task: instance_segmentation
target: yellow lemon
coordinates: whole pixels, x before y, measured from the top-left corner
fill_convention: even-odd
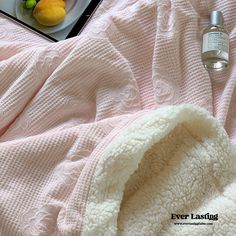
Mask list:
[[[66,15],[66,13],[65,6],[66,8],[65,1],[63,0],[40,0],[35,7],[33,11],[33,15],[36,20],[41,24],[47,26],[53,26],[58,24],[63,21]]]

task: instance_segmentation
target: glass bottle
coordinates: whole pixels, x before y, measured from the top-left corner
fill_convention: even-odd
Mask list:
[[[202,59],[204,67],[208,70],[220,71],[227,67],[228,67],[229,53],[229,36],[227,31],[225,30],[224,25],[224,21],[222,12],[218,11],[213,11],[211,12],[211,16],[210,25],[203,31],[202,46]]]

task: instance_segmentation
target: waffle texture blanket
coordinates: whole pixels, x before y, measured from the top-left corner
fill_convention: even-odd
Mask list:
[[[1,229],[2,235],[43,235],[47,236],[56,235],[141,235],[174,235],[178,236],[189,235],[236,235],[236,153],[234,148],[230,143],[227,135],[221,124],[206,111],[192,105],[167,106],[153,111],[147,111],[129,118],[130,124],[124,122],[117,133],[116,127],[108,136],[101,139],[100,143],[89,156],[84,149],[80,149],[82,130],[76,127],[23,139],[0,144],[1,168]],[[100,123],[100,132],[104,132],[104,127]]]
[[[234,63],[235,57],[235,1],[130,0],[104,0],[91,21],[80,36],[56,43],[51,43],[3,17],[0,17],[0,236],[109,235],[117,234],[124,235],[191,235],[195,234],[235,235],[235,196],[233,171],[235,154],[231,145],[236,140],[235,71]],[[230,36],[230,69],[216,74],[206,72],[201,63],[201,32],[209,23],[210,10],[221,10],[225,17],[226,26]],[[218,215],[218,220],[199,219],[190,219],[201,215],[208,218]],[[177,223],[197,223],[214,223],[211,225],[177,225]],[[178,105],[186,102],[191,105]]]

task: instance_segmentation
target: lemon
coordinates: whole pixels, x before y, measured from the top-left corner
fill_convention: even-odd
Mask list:
[[[65,1],[63,0],[40,0],[35,7],[33,11],[33,15],[36,20],[41,24],[47,26],[53,26],[58,24],[63,21],[66,15],[65,5]]]

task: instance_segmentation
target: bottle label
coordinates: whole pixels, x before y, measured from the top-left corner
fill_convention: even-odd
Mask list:
[[[203,40],[202,53],[209,51],[216,50],[218,50],[223,51],[223,52],[228,54],[229,50],[229,37],[226,33],[220,32],[210,32],[203,35]]]

